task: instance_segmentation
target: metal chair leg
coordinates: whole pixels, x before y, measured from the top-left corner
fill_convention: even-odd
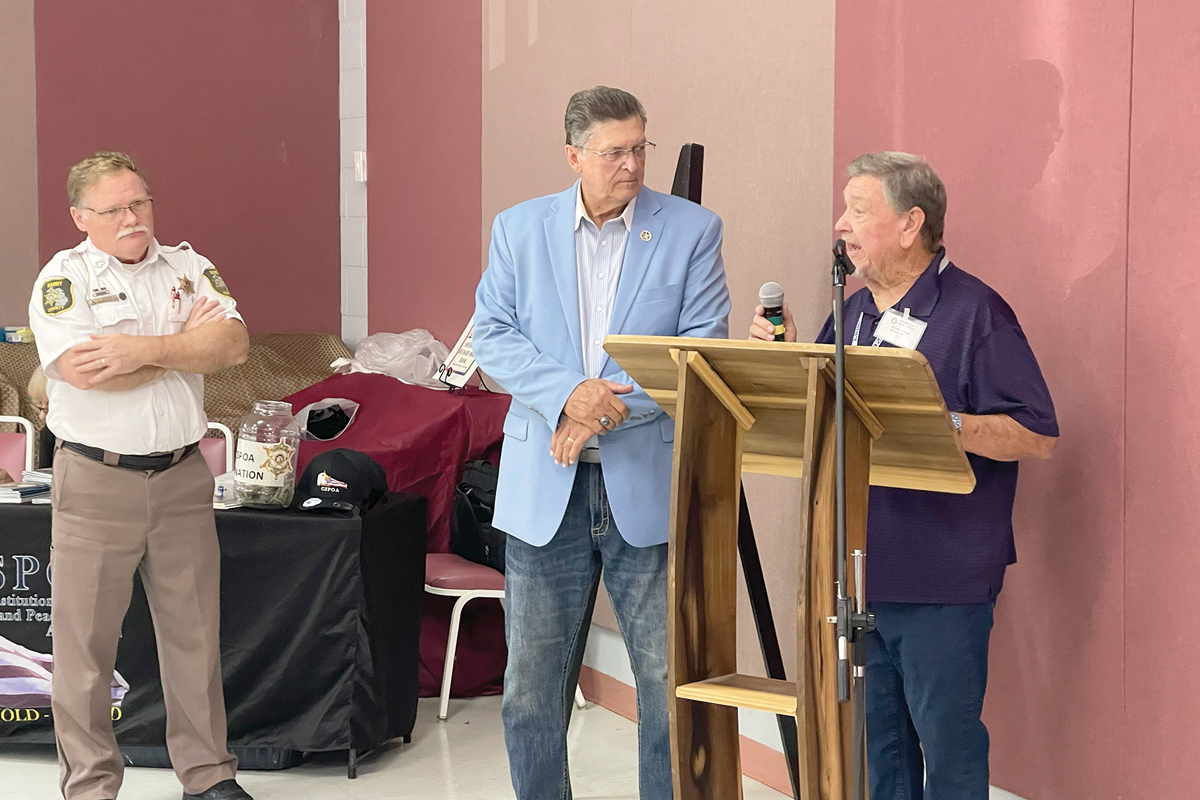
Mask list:
[[[470,595],[462,595],[456,602],[453,608],[448,636],[447,648],[443,673],[438,718],[441,722],[447,719],[449,697],[452,679],[457,642],[462,612],[465,605],[473,597]]]

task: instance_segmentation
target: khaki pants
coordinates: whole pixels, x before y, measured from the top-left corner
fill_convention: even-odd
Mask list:
[[[112,729],[110,687],[123,620],[131,599],[133,572],[140,569],[155,629],[166,713],[166,743],[175,770],[186,792],[196,794],[236,774],[236,759],[226,750],[226,720],[221,680],[219,638],[219,551],[211,502],[213,480],[204,460],[197,452],[162,472],[144,472],[107,466],[60,447],[54,461],[52,540],[53,715],[60,765],[60,788],[66,800],[99,800],[116,797],[123,779],[123,764]]]

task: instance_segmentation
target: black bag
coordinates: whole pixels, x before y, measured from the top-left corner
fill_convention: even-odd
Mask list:
[[[473,461],[465,464],[462,482],[456,487],[454,512],[451,527],[451,551],[471,561],[491,567],[503,573],[505,569],[505,546],[506,534],[493,528],[491,524],[494,511],[499,468],[486,461]]]

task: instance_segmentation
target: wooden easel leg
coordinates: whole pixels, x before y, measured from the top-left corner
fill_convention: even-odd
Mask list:
[[[745,493],[743,488],[740,501],[738,548],[748,595],[763,655],[765,669],[769,678],[786,682],[786,674],[780,645],[762,568]],[[794,800],[800,800],[797,725],[794,717],[780,714],[777,719],[783,751],[786,761]]]
[[[734,799],[742,798],[737,708],[676,698],[676,689],[680,685],[736,672],[736,589],[741,432],[735,419],[684,358],[679,365],[669,558],[668,651],[670,727],[675,800]]]
[[[814,800],[846,800],[852,787],[851,707],[837,702],[837,657],[836,630],[827,618],[835,613],[836,547],[836,462],[833,391],[820,373],[820,359],[809,360],[808,410],[805,438],[797,620],[797,723],[802,740],[799,747],[802,794]],[[847,550],[865,549],[865,538],[871,438],[860,418],[847,407],[846,422]],[[853,597],[854,589],[852,571],[850,584],[844,591]]]

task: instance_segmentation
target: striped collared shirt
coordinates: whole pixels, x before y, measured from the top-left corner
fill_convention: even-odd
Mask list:
[[[588,216],[583,202],[581,183],[577,187],[575,223],[575,248],[579,295],[580,325],[583,363],[585,378],[598,378],[604,357],[602,342],[607,335],[637,198],[632,199],[619,217],[609,220],[599,229]],[[598,447],[598,438],[593,435],[586,447]]]

